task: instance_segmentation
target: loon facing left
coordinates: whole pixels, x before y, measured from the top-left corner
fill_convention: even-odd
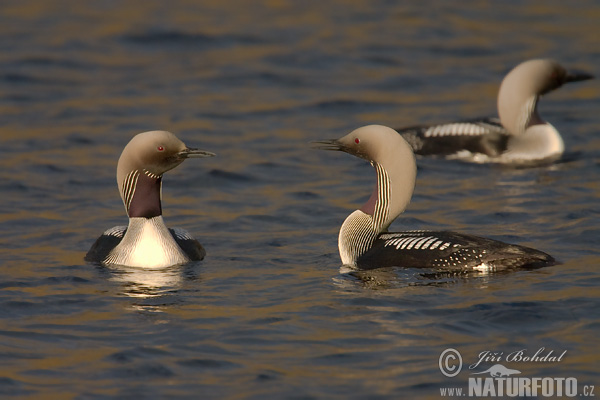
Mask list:
[[[202,245],[185,230],[178,228],[167,228],[162,218],[161,195],[162,176],[166,172],[176,167],[188,158],[213,157],[215,153],[188,147],[172,133],[165,131],[151,131],[137,134],[125,147],[119,159],[117,167],[117,179],[119,191],[129,218],[128,226],[117,226],[107,230],[99,237],[85,256],[85,260],[106,265],[118,265],[151,268],[161,268],[203,259],[206,253]]]

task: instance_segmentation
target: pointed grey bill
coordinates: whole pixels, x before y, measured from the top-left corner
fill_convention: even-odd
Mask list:
[[[322,150],[337,151],[341,151],[369,161],[372,161],[368,154],[365,153],[364,150],[357,147],[349,146],[341,141],[347,138],[345,137],[339,139],[331,139],[311,142],[313,148]]]
[[[181,158],[200,158],[211,157],[216,156],[216,154],[211,152],[198,149],[194,148],[187,148],[177,154]]]
[[[565,82],[573,82],[587,80],[593,79],[596,77],[595,76],[584,71],[578,70],[568,70],[565,78]]]
[[[340,143],[338,139],[330,139],[326,140],[314,141],[310,142],[312,147],[316,149],[324,150],[339,151],[346,151],[346,150],[345,146]]]

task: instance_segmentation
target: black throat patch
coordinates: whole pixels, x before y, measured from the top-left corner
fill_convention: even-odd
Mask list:
[[[139,173],[132,198],[129,206],[128,213],[129,217],[139,217],[150,218],[158,216],[162,214],[161,201],[160,197],[162,176],[154,177],[149,176],[145,173]]]

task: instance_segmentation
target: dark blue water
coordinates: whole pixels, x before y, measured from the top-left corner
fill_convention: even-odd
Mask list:
[[[0,3],[0,398],[63,399],[168,398],[293,399],[365,399],[440,398],[440,387],[467,387],[470,365],[485,351],[508,354],[517,350],[567,352],[560,362],[500,362],[527,377],[575,377],[580,385],[599,385],[600,271],[600,140],[599,131],[600,87],[597,80],[574,84],[547,95],[540,103],[540,112],[562,133],[568,150],[563,162],[545,168],[507,169],[435,160],[420,160],[417,187],[409,210],[391,226],[396,229],[450,229],[531,246],[552,254],[563,263],[555,267],[495,275],[431,277],[414,270],[384,269],[355,275],[341,273],[336,234],[344,218],[367,198],[375,177],[369,165],[347,155],[311,150],[309,141],[339,137],[360,126],[374,122],[395,127],[493,114],[499,80],[515,65],[528,58],[549,57],[598,75],[600,5],[595,1],[413,3],[384,1],[344,2],[144,2],[6,1]],[[209,253],[204,261],[157,271],[100,267],[84,263],[83,256],[102,230],[127,222],[115,182],[116,162],[123,147],[135,133],[157,129],[171,130],[189,145],[218,153],[216,158],[187,161],[164,177],[163,202],[166,224],[186,228],[201,241]],[[439,355],[449,347],[461,352],[464,370],[453,379],[443,376],[438,366]],[[487,360],[476,369],[481,372],[495,363]]]

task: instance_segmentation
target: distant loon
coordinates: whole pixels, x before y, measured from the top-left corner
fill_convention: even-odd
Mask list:
[[[338,244],[342,263],[347,266],[365,269],[393,266],[447,270],[469,270],[492,271],[508,269],[546,266],[555,262],[550,255],[534,249],[469,235],[445,231],[411,231],[392,233],[386,231],[391,223],[405,210],[413,194],[416,176],[416,163],[412,150],[406,141],[391,128],[378,125],[370,125],[358,129],[339,139],[315,142],[321,149],[343,151],[369,161],[376,170],[377,185],[369,200],[360,209],[353,212],[344,222],[339,233]]]
[[[117,180],[120,194],[129,218],[129,226],[117,226],[107,230],[99,237],[85,256],[85,260],[109,265],[113,264],[136,267],[159,268],[203,259],[206,253],[202,245],[186,231],[180,228],[168,229],[163,222],[161,203],[161,192],[162,174],[180,165],[186,158],[211,157],[216,154],[196,149],[189,148],[172,133],[164,131],[151,131],[138,134],[126,145],[119,159],[117,169]]]
[[[497,102],[499,118],[473,119],[443,124],[396,129],[408,142],[416,154],[425,156],[434,155],[480,163],[525,164],[541,164],[555,161],[560,158],[564,151],[563,141],[558,131],[550,124],[541,118],[537,110],[537,104],[539,97],[562,86],[566,83],[591,79],[593,75],[578,71],[568,71],[555,61],[547,59],[536,59],[522,62],[507,74],[500,86]]]

